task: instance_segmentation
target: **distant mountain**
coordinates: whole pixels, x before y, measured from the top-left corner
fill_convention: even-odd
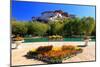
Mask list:
[[[66,13],[68,12],[64,12],[61,10],[57,10],[53,11],[48,11],[42,12],[40,17],[34,17],[33,15],[32,20],[35,21],[41,21],[45,22],[52,21],[57,21],[57,18],[63,19],[66,18],[75,18],[77,16],[70,14]]]

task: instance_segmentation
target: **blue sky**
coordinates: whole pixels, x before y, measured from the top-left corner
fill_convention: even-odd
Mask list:
[[[65,12],[69,12],[67,13],[72,14],[79,16],[80,17],[89,16],[94,17],[95,20],[95,7],[93,6],[87,6],[73,5],[65,4],[67,5],[63,4],[53,4],[38,2],[32,2],[18,1],[12,1],[12,5],[11,6],[12,10],[10,11],[12,11],[11,18],[15,18],[16,20],[23,21],[27,21],[31,20],[31,17],[34,16],[40,16],[41,14],[41,12],[47,11],[62,10]]]

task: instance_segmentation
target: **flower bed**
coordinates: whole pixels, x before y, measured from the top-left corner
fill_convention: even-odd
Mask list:
[[[53,35],[48,37],[49,39],[50,40],[55,40],[53,41],[58,40],[63,40],[63,37],[59,35]]]
[[[19,37],[14,38],[14,41],[20,41],[24,40],[24,38],[17,36]]]
[[[82,53],[83,50],[80,48],[79,47],[75,47],[75,46],[66,46],[64,45],[64,46],[62,46],[61,50],[52,50],[51,48],[53,48],[51,46],[42,46],[42,47],[40,47],[37,50],[33,51],[32,50],[27,53],[27,57],[34,58],[49,63],[49,64],[53,64],[53,63],[62,63],[62,60],[64,60],[64,58],[67,58],[68,59],[68,58],[71,58],[72,56],[74,56],[80,53]],[[42,51],[41,48],[46,48],[47,51],[44,50]],[[40,49],[40,50],[39,49]],[[38,50],[39,50],[39,51]],[[41,51],[40,50],[41,50]]]

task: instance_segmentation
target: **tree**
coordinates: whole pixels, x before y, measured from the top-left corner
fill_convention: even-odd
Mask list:
[[[92,36],[96,36],[96,24],[91,34]]]
[[[90,17],[85,17],[81,19],[81,25],[82,31],[84,34],[84,35],[88,36],[89,34],[90,36],[95,26],[95,22],[94,18]]]
[[[95,26],[95,20],[91,17],[85,17],[81,19],[81,28],[84,34],[84,38],[85,44],[83,45],[84,47],[88,46],[89,38],[89,34],[90,36]]]
[[[50,31],[49,35],[61,35],[63,32],[64,22],[63,24],[61,20],[58,21],[50,22],[49,26],[50,24],[50,30],[49,33]]]
[[[76,18],[71,19],[69,23],[71,28],[71,36],[74,35],[80,35],[81,33],[81,28],[80,24],[81,24],[80,22],[80,18],[76,17]]]
[[[12,34],[23,36],[27,33],[27,27],[26,27],[24,22],[20,22],[18,21],[12,20],[11,24],[12,28]]]
[[[41,36],[45,35],[48,29],[48,25],[44,23],[40,23],[40,22],[35,21],[33,22],[29,22],[28,25],[28,33],[36,36]]]
[[[72,29],[70,28],[72,28],[71,25],[71,21],[70,23],[71,19],[70,18],[70,21],[64,24],[64,35],[67,36],[71,36]]]

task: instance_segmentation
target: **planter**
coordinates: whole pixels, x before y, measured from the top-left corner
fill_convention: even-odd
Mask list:
[[[22,44],[23,41],[24,43],[24,40],[20,40],[22,41],[15,41],[14,43],[16,44],[16,48],[18,48],[18,46]]]

